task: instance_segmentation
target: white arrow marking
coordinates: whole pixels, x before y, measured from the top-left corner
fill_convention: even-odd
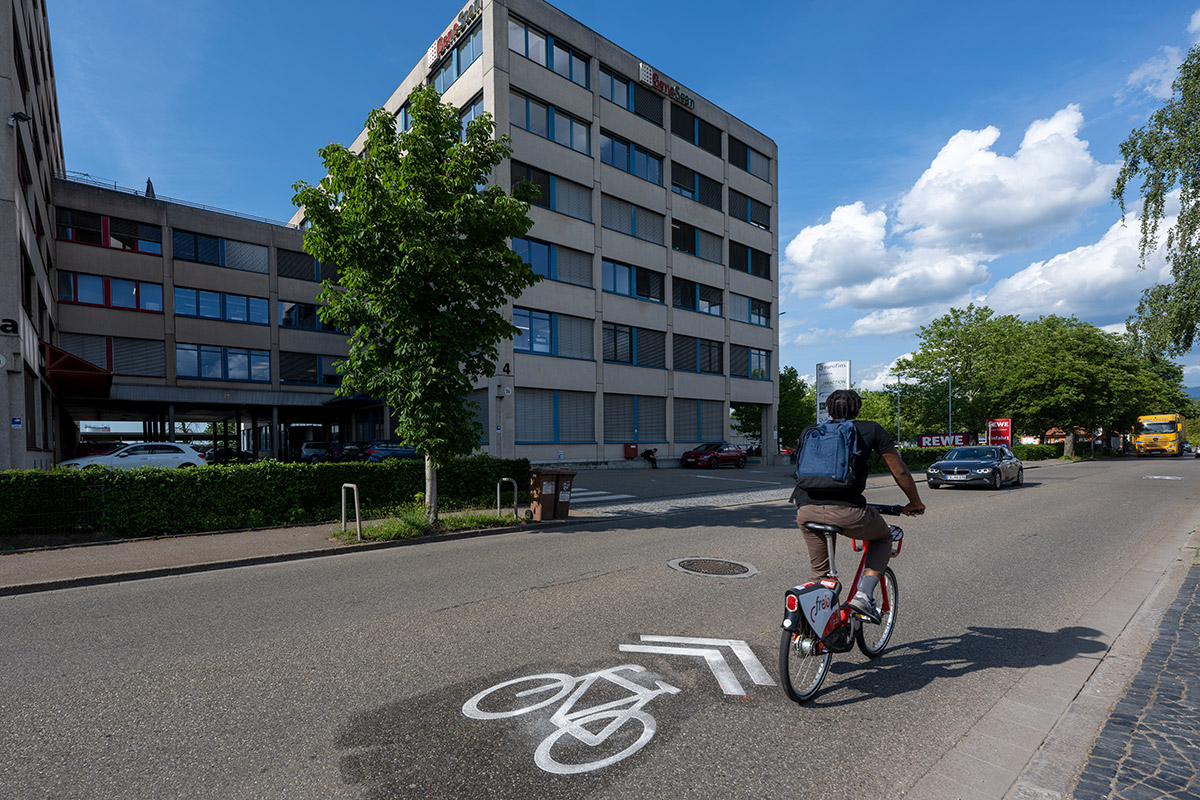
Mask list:
[[[774,682],[755,656],[747,643],[739,640],[686,637],[641,635],[642,642],[660,642],[671,645],[688,645],[692,646],[634,645],[621,644],[618,649],[625,652],[651,653],[700,657],[704,659],[726,695],[746,695],[741,684],[726,661],[718,647],[729,647],[738,658],[749,676],[757,685],[774,686]]]

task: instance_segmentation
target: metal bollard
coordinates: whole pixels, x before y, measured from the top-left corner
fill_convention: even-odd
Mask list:
[[[361,529],[361,523],[360,504],[358,488],[356,484],[346,483],[342,485],[341,499],[342,515],[342,533],[346,532],[347,519],[346,488],[353,489],[356,528],[357,532],[357,541],[362,542]]]
[[[497,516],[500,516],[501,494],[501,487],[504,482],[511,483],[513,488],[513,508],[514,518],[518,517],[518,487],[516,481],[511,478],[501,478],[498,482],[496,487],[497,497]]]

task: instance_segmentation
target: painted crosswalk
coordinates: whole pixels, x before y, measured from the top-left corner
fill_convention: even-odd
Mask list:
[[[571,503],[575,505],[586,503],[628,499],[634,497],[633,495],[612,493],[599,490],[592,490],[577,486],[571,490]]]

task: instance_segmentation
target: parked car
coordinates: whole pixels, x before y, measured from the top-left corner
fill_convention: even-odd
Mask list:
[[[1008,482],[1019,487],[1023,482],[1023,464],[1007,446],[972,446],[956,448],[947,453],[946,457],[927,468],[927,484],[932,490],[945,485],[985,485],[996,490]]]
[[[682,467],[705,467],[715,469],[725,465],[733,465],[740,469],[744,467],[747,459],[745,451],[740,447],[728,443],[719,442],[704,444],[683,453],[680,462]]]
[[[98,455],[106,455],[128,445],[128,443],[119,441],[113,442],[82,442],[77,446],[74,458],[81,458]]]
[[[362,461],[365,457],[363,451],[367,444],[363,442],[346,441],[333,443],[328,450],[324,460],[336,462],[347,462]]]
[[[370,443],[363,448],[364,461],[377,462],[389,459],[423,459],[423,455],[410,445],[400,441],[378,441]]]
[[[225,447],[214,447],[206,450],[203,456],[206,463],[211,465],[222,464],[239,464],[254,463],[257,459],[255,455],[249,452]]]
[[[204,460],[190,447],[184,444],[168,442],[142,442],[128,445],[109,454],[72,459],[62,462],[57,466],[72,469],[94,467],[106,467],[128,469],[141,467],[184,468],[204,465]]]
[[[328,451],[332,443],[325,441],[311,441],[302,443],[299,456],[301,461],[309,463],[314,463],[326,460]]]

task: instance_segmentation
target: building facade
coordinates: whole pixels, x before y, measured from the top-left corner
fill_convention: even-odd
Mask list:
[[[404,102],[415,86],[431,82],[467,121],[487,110],[513,142],[514,157],[492,176],[501,187],[528,180],[541,188],[529,235],[511,245],[544,279],[508,306],[520,335],[502,346],[496,372],[477,385],[484,450],[498,456],[601,464],[653,447],[667,460],[700,442],[731,438],[730,409],[751,405],[762,415],[764,456],[774,456],[778,391],[777,148],[772,140],[542,0],[473,0],[459,11],[386,103],[401,127],[410,124]],[[333,362],[347,351],[344,334],[323,327],[316,312],[318,288],[331,270],[303,253],[299,213],[289,226],[186,203],[67,175],[63,156],[45,5],[41,0],[12,0],[12,38],[1,32],[0,72],[11,102],[0,169],[0,270],[14,291],[0,292],[0,399],[9,422],[0,441],[0,468],[44,468],[72,455],[83,419],[141,421],[143,439],[184,438],[180,423],[227,422],[240,432],[243,447],[286,459],[306,440],[389,438],[388,410],[368,398],[337,398]]]
[[[514,156],[493,178],[502,187],[531,180],[542,192],[531,211],[534,228],[512,246],[545,279],[514,300],[509,311],[522,334],[503,346],[496,373],[478,387],[488,451],[501,457],[523,456],[535,461],[614,462],[633,449],[659,448],[659,458],[672,458],[699,443],[731,438],[730,408],[749,404],[761,412],[764,454],[774,455],[778,397],[778,150],[773,140],[542,0],[472,0],[458,12],[386,103],[402,129],[410,124],[405,101],[416,86],[431,82],[467,121],[486,110],[513,142]],[[365,131],[351,148],[365,145]]]

